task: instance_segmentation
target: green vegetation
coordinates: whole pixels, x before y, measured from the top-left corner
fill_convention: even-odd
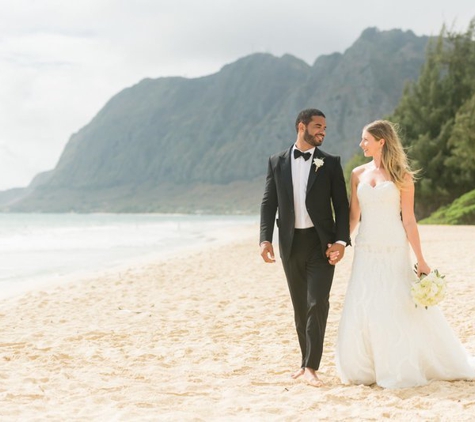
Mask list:
[[[431,216],[419,222],[422,224],[433,224],[456,225],[475,225],[475,190],[472,190],[454,201],[454,202],[447,206],[442,207],[431,215]]]
[[[438,39],[430,42],[425,62],[419,79],[407,86],[399,104],[389,119],[400,124],[403,141],[415,168],[421,169],[419,175],[421,179],[416,188],[416,214],[420,217],[426,217],[436,210],[475,188],[475,19],[465,33],[454,33],[443,29]],[[474,208],[465,214],[461,207],[466,206],[470,207],[469,203],[462,201],[443,208],[440,215],[448,216],[447,212],[454,212],[447,221],[462,221],[468,225]]]

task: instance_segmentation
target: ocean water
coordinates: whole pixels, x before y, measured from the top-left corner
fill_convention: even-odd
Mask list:
[[[243,225],[257,225],[258,216],[211,216],[189,215],[135,214],[0,214],[0,297],[8,297],[38,286],[100,271],[106,270],[155,257],[164,257],[194,248],[224,240],[230,236],[236,236]]]

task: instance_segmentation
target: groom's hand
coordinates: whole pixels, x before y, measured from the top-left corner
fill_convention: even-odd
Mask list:
[[[326,256],[328,257],[330,265],[335,265],[343,258],[345,251],[345,246],[339,243],[334,243],[333,244],[329,244],[327,245]]]
[[[265,262],[270,263],[276,262],[275,261],[275,257],[272,243],[269,242],[269,241],[265,241],[260,244],[261,254],[261,255]]]

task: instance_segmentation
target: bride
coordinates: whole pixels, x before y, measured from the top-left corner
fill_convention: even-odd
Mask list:
[[[355,249],[353,266],[338,333],[336,356],[337,371],[344,384],[375,384],[387,388],[399,388],[423,385],[432,380],[475,379],[475,365],[447,322],[439,307],[415,307],[410,294],[411,282],[414,276],[411,269],[409,244],[417,260],[417,275],[427,274],[431,271],[423,255],[414,210],[414,173],[410,169],[395,127],[390,121],[378,120],[364,127],[360,145],[366,157],[373,157],[372,161],[354,169],[351,176],[350,233],[360,223]]]

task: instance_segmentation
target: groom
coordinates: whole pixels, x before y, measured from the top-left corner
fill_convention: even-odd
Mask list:
[[[294,379],[302,375],[309,384],[317,387],[323,385],[316,374],[321,360],[325,331],[329,308],[329,295],[334,273],[335,265],[344,255],[345,246],[350,243],[349,234],[349,208],[344,177],[339,157],[332,156],[319,149],[325,137],[326,123],[325,115],[318,109],[308,109],[300,112],[296,120],[297,138],[295,144],[285,151],[270,157],[264,194],[261,206],[260,239],[261,255],[266,263],[276,262],[272,243],[275,219],[278,210],[277,225],[279,229],[279,248],[294,310],[295,323],[302,356],[301,368],[291,375]]]

